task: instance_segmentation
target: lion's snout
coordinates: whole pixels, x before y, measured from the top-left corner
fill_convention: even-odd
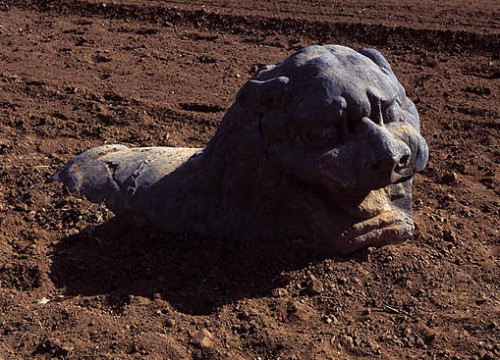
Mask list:
[[[361,121],[361,125],[358,129],[358,138],[356,143],[361,145],[361,149],[359,149],[360,160],[359,175],[359,179],[366,184],[368,189],[377,189],[388,185],[394,183],[403,178],[407,178],[413,175],[412,160],[412,151],[408,145],[389,131],[384,125],[377,124],[370,119],[365,117]]]
[[[343,184],[347,188],[364,191],[379,189],[391,184],[407,180],[424,167],[427,161],[427,146],[421,136],[410,126],[404,125],[389,125],[377,124],[365,116],[357,125],[354,131],[346,142],[339,147],[324,154],[320,160],[321,167],[330,177],[334,177],[338,183]]]

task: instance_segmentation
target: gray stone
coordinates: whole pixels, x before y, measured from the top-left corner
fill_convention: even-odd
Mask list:
[[[191,232],[217,237],[238,237],[249,241],[258,237],[271,240],[291,237],[312,239],[339,252],[348,253],[370,246],[398,243],[409,238],[414,227],[411,205],[412,177],[427,164],[428,148],[419,131],[419,116],[413,103],[409,100],[387,61],[378,51],[371,49],[355,50],[338,45],[309,46],[276,65],[267,67],[260,71],[238,91],[235,102],[226,113],[215,135],[205,148],[171,148],[167,147],[129,148],[122,145],[107,145],[91,149],[77,156],[54,175],[53,180],[64,183],[71,191],[78,192],[94,202],[104,202],[116,213],[132,213],[143,216],[167,231]]]

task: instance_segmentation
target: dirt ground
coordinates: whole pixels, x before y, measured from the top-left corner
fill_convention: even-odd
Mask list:
[[[500,207],[498,183],[500,104],[500,3],[494,0],[462,1],[296,1],[124,1],[25,1],[0,1],[0,359],[295,359],[498,359],[500,355],[499,231]],[[83,200],[46,181],[60,166],[82,150],[106,143],[120,143],[132,146],[203,146],[209,140],[238,88],[262,65],[276,63],[307,44],[336,43],[356,48],[375,47],[387,57],[421,114],[423,131],[432,155],[427,169],[416,178],[414,204],[418,233],[405,244],[367,250],[354,255],[329,257],[306,250],[300,242],[247,244],[234,239],[209,239],[180,234],[166,234],[134,221],[115,218],[106,208]]]

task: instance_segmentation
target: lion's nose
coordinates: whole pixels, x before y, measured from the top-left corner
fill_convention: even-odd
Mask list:
[[[366,154],[367,158],[372,160],[364,163],[364,169],[361,170],[363,176],[367,177],[366,181],[378,188],[408,177],[412,175],[412,154],[408,145],[395,137],[384,127],[374,123],[369,118],[363,118],[364,135],[367,141]]]
[[[410,160],[410,154],[405,154],[401,156],[397,162],[395,169],[396,172],[406,168],[408,167]]]
[[[411,175],[412,172],[410,167],[411,157],[410,149],[402,143],[399,149],[400,153],[396,154],[392,153],[384,154],[387,156],[377,159],[374,163],[370,164],[366,173],[377,178],[385,178],[390,179],[390,182],[395,182],[400,179]]]

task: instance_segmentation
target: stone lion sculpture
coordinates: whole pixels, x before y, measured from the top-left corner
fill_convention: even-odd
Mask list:
[[[308,46],[280,63],[262,69],[238,91],[235,102],[225,114],[215,135],[205,148],[184,148],[162,147],[129,148],[122,145],[105,145],[88,150],[77,156],[55,174],[53,180],[64,183],[72,192],[78,192],[93,202],[104,202],[116,213],[130,213],[144,216],[164,230],[179,232],[192,232],[215,237],[260,238],[271,239],[296,237],[313,239],[341,253],[349,253],[363,248],[401,242],[409,238],[414,227],[411,205],[412,177],[424,168],[428,159],[428,148],[419,131],[419,115],[382,54],[372,49],[355,50],[338,45]]]

